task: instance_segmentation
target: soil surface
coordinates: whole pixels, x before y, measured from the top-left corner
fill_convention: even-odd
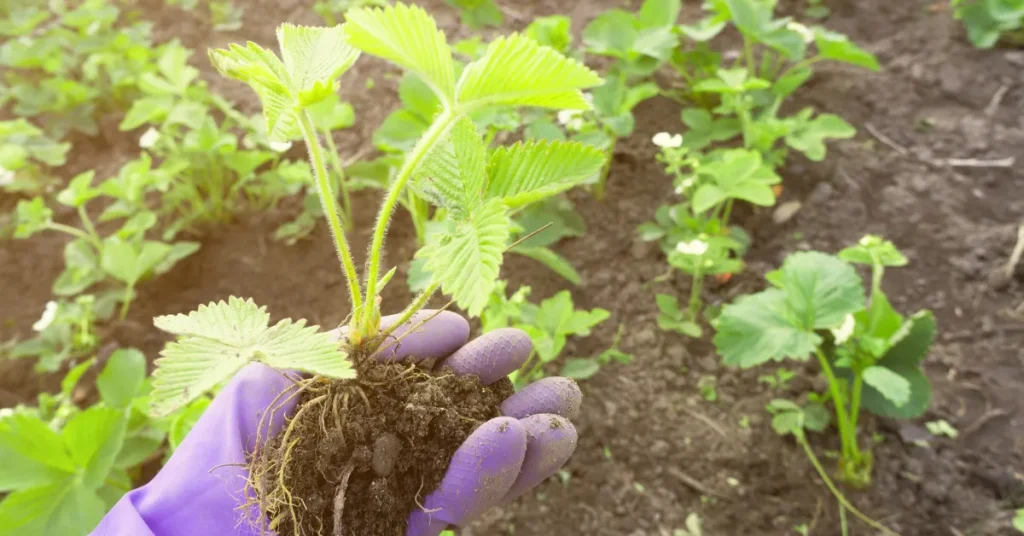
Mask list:
[[[311,382],[301,396],[293,421],[254,456],[251,472],[258,502],[279,534],[307,534],[377,536],[404,536],[409,515],[440,482],[454,453],[477,427],[500,414],[500,405],[514,390],[507,378],[485,387],[476,376],[457,376],[445,368],[435,374],[414,365],[372,363],[358,368],[359,380]]]
[[[823,22],[879,55],[880,73],[824,63],[791,105],[839,114],[859,129],[857,138],[831,144],[825,162],[812,163],[793,155],[783,173],[786,187],[780,202],[799,201],[801,209],[787,222],[775,224],[770,211],[749,211],[740,221],[754,238],[747,271],[705,295],[707,303],[724,303],[736,295],[764,288],[762,276],[795,249],[835,251],[870,232],[890,238],[910,257],[909,267],[887,271],[885,289],[900,312],[933,309],[941,332],[926,365],[935,390],[932,410],[912,424],[867,418],[862,438],[876,436],[874,484],[867,491],[845,491],[858,508],[905,536],[1009,536],[1013,508],[1024,506],[1024,272],[999,277],[1016,242],[1024,203],[1024,50],[974,50],[942,2],[931,0],[825,0],[833,14]],[[707,535],[792,535],[802,523],[816,536],[840,535],[838,507],[797,445],[772,433],[764,407],[770,399],[823,388],[810,364],[785,390],[773,390],[757,379],[771,370],[738,371],[722,367],[708,340],[696,341],[656,329],[655,292],[689,293],[687,278],[652,283],[667,267],[657,246],[639,241],[634,230],[674,195],[655,158],[652,134],[681,129],[677,104],[656,98],[637,109],[637,134],[619,143],[603,203],[580,191],[570,196],[589,226],[585,238],[566,240],[556,248],[583,274],[583,282],[572,290],[577,307],[610,309],[612,316],[593,337],[568,344],[565,356],[591,356],[611,345],[619,324],[627,326],[620,347],[636,356],[632,365],[608,365],[584,384],[577,453],[559,475],[527,496],[494,510],[460,533],[464,536],[581,534],[672,536],[692,512],[701,516]],[[331,328],[347,316],[343,282],[324,225],[309,240],[288,248],[268,238],[277,224],[295,213],[287,209],[271,214],[254,214],[202,238],[203,249],[159,280],[143,286],[128,321],[105,328],[105,345],[138,346],[154,359],[165,338],[150,326],[153,315],[190,311],[200,304],[234,295],[253,298],[278,317],[302,317]],[[4,338],[29,335],[62,266],[62,236],[0,243],[0,327]],[[140,3],[160,39],[178,38],[197,50],[249,39],[269,46],[278,22],[318,23],[307,1],[249,2],[242,30],[220,34],[156,0]],[[344,158],[370,146],[370,133],[396,104],[395,71],[374,60],[361,59],[342,91],[357,109],[357,127],[335,135]],[[578,32],[589,18],[621,1],[572,2],[499,0],[511,29],[522,28],[536,15],[568,14]],[[63,176],[95,166],[110,176],[133,148],[138,136],[111,133],[71,159]],[[36,378],[26,362],[0,362],[0,405],[32,400],[40,388],[54,389],[59,377]],[[534,299],[548,297],[565,286],[550,270],[512,255],[502,270],[511,287],[531,285]],[[412,226],[401,212],[388,233],[388,258],[401,266],[397,282],[414,250]],[[252,113],[258,105],[248,89],[217,77],[199,52],[192,60],[214,87]],[[362,252],[379,199],[375,193],[357,195],[354,251]],[[467,36],[451,9],[439,0],[425,2],[452,36]],[[925,431],[924,423],[945,418],[960,432],[957,438],[935,438]],[[385,292],[385,311],[399,311],[411,296],[395,282]],[[815,448],[830,469],[834,436],[814,437]],[[705,401],[697,384],[714,377],[717,401]],[[984,162],[1016,156],[1013,167],[987,167]],[[700,2],[685,2],[684,17],[697,17]],[[789,0],[782,7],[799,16],[804,2]],[[851,535],[869,535],[869,530],[851,519]],[[376,90],[364,91],[366,78],[374,78]],[[973,167],[948,159],[978,159]]]

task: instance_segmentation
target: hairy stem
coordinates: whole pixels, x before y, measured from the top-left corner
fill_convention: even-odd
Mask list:
[[[431,283],[401,314],[401,316],[394,322],[382,333],[377,337],[378,341],[373,349],[371,349],[371,353],[377,349],[396,329],[410,320],[414,314],[422,309],[441,285],[438,283]]]
[[[838,489],[829,477],[813,451],[802,431],[798,431],[795,435],[798,443],[801,445],[805,453],[817,472],[833,495],[837,500],[841,506],[872,528],[889,536],[900,536],[899,534],[889,529],[883,525],[872,519],[852,505],[849,501]]]
[[[349,192],[345,172],[339,158],[338,151],[330,132],[325,130],[323,136],[327,144],[328,154],[328,158],[337,178],[342,200],[343,212],[342,216],[344,225],[350,229],[353,225],[353,217]]]
[[[851,441],[851,432],[846,411],[845,402],[841,393],[838,380],[828,360],[820,348],[816,348],[816,355],[823,372],[826,375],[837,418],[837,425],[839,429],[842,446],[842,456],[845,460],[852,461],[858,458],[858,451],[855,440]]]
[[[444,109],[416,144],[403,163],[393,184],[390,189],[379,213],[375,227],[368,262],[366,295],[368,304],[373,304],[376,295],[380,269],[383,244],[389,223],[405,185],[428,153],[449,129],[459,116],[450,109]],[[362,312],[363,318],[361,329],[363,335],[372,334],[368,331],[377,327],[370,326],[374,317],[373,307],[369,306]]]
[[[360,291],[358,277],[341,221],[337,212],[336,201],[332,192],[324,163],[322,151],[314,128],[307,112],[303,111],[299,115],[299,124],[306,143],[318,187],[318,191],[324,212],[327,217],[340,259],[348,282],[353,312],[357,314],[362,305],[362,297]]]

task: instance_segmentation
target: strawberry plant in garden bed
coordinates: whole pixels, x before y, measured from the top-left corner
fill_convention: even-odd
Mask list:
[[[1010,534],[1021,501],[1019,425],[1021,418],[1018,313],[1024,295],[1011,269],[1008,286],[990,286],[989,272],[1006,270],[1022,208],[1011,187],[1022,179],[1017,168],[954,168],[933,164],[943,157],[992,161],[1013,155],[1024,136],[1011,113],[1022,97],[1011,86],[997,102],[992,97],[1018,73],[1000,50],[977,53],[949,12],[929,12],[923,3],[780,2],[776,8],[809,27],[823,25],[878,56],[880,73],[822,63],[780,116],[811,106],[820,114],[836,114],[858,130],[855,139],[831,143],[821,165],[793,153],[775,171],[785,185],[778,203],[800,202],[800,208],[786,223],[773,223],[770,209],[737,209],[728,224],[746,230],[744,268],[725,282],[711,273],[701,293],[705,315],[687,315],[690,279],[666,274],[662,244],[637,239],[636,227],[654,220],[656,206],[679,202],[650,141],[658,132],[688,133],[678,104],[652,97],[629,109],[635,133],[617,139],[600,202],[583,188],[571,191],[556,203],[585,223],[556,241],[527,238],[523,245],[546,247],[564,262],[545,266],[523,255],[507,255],[499,275],[508,283],[481,303],[483,329],[515,326],[530,331],[537,354],[520,375],[569,374],[580,376],[585,397],[577,452],[567,466],[532,497],[503,505],[463,532],[533,534],[732,533],[834,535],[866,532],[828,493],[800,445],[807,444],[850,505],[901,535]],[[30,404],[63,442],[83,420],[120,412],[90,375],[103,372],[114,346],[138,348],[153,360],[166,340],[152,326],[152,318],[235,296],[251,297],[277,317],[305,318],[324,327],[350,323],[341,299],[351,288],[338,271],[330,225],[304,226],[310,236],[291,247],[271,239],[280,224],[295,221],[301,204],[285,199],[260,214],[213,228],[194,240],[203,246],[162,273],[139,277],[124,321],[77,315],[91,294],[109,312],[126,293],[122,281],[107,276],[81,295],[55,300],[53,284],[66,268],[63,233],[50,232],[0,243],[0,286],[15,299],[0,304],[2,339],[52,343],[50,366],[63,366],[61,373],[33,376],[34,359],[0,360],[0,396],[5,405]],[[839,418],[817,357],[741,370],[711,344],[734,303],[772,287],[791,293],[791,284],[761,277],[779,268],[792,273],[798,249],[837,253],[869,233],[892,239],[910,263],[887,271],[882,285],[893,309],[909,320],[915,310],[930,309],[940,329],[922,369],[932,388],[932,403],[919,418],[898,421],[878,409],[880,401],[904,400],[903,383],[870,367],[890,367],[884,359],[846,369],[829,328],[815,333],[839,383],[859,368],[864,385],[891,389],[860,397],[866,411],[850,426],[852,389],[839,397],[848,413]],[[337,138],[341,161],[370,145],[375,122],[396,107],[395,82],[383,62],[363,58],[342,79],[341,100],[351,101],[359,118],[351,133]],[[376,285],[384,310],[417,301],[407,290],[408,260],[459,212],[450,206],[421,233],[403,210],[393,219]],[[234,2],[244,10],[243,26],[230,37],[185,38],[197,50],[189,61],[208,82],[217,76],[200,51],[251,36],[270,51],[277,22],[323,24],[312,7]],[[68,170],[30,153],[24,177],[46,172],[50,187],[15,193],[22,199],[42,194],[54,213],[51,222],[80,228],[76,210],[53,197],[96,156],[67,150]],[[523,27],[538,14],[566,13],[579,31],[608,9],[622,9],[645,34],[641,3],[566,6],[540,0],[515,6],[496,1],[508,24]],[[352,252],[372,247],[374,218],[384,192],[379,183],[370,191],[352,191]],[[66,368],[94,355],[100,359],[67,395],[80,410],[36,398],[37,392],[57,393]],[[806,443],[775,435],[786,423],[821,424],[815,403],[835,416],[826,433],[805,432]],[[338,386],[303,395],[307,420],[325,400],[359,396]],[[537,206],[519,214],[504,247],[537,229]],[[140,10],[161,34],[178,10],[154,4]],[[423,2],[429,12],[454,23],[467,3]],[[125,457],[111,466],[112,482],[146,478]],[[167,425],[126,426],[125,437],[159,440]],[[521,110],[528,140],[534,116],[558,124],[557,111]],[[595,45],[593,30],[563,49],[576,57]],[[681,21],[692,31],[702,13],[694,3],[683,4]],[[50,300],[58,303],[46,332],[33,331]],[[480,58],[498,30],[486,30],[479,49],[459,62]],[[63,196],[65,200],[107,182],[103,171],[88,184]],[[857,477],[869,455],[871,484],[857,491]],[[860,268],[865,305],[872,302],[871,274]],[[268,152],[266,133],[254,132],[257,145],[237,150]],[[510,135],[483,138],[493,156]],[[803,17],[810,4],[830,8],[824,18]],[[145,126],[126,134],[123,146],[136,147]],[[142,231],[156,242],[165,226],[161,223]],[[493,122],[474,117],[477,129],[489,136]],[[255,93],[237,109],[259,112]],[[338,188],[336,166],[324,161],[333,188]],[[982,137],[967,128],[979,121],[991,129]],[[449,36],[467,37],[471,30],[449,26]],[[63,407],[66,423],[53,421],[53,407]],[[826,322],[841,334],[846,316]],[[692,43],[681,30],[674,34],[681,48]],[[726,29],[722,53],[728,56],[732,29]],[[320,218],[318,202],[300,213]],[[119,164],[128,159],[112,151],[103,155]],[[117,228],[98,226],[101,241]],[[113,500],[100,485],[88,492]],[[364,78],[373,78],[377,88],[366,93]],[[316,193],[313,172],[303,187]],[[297,148],[276,158],[300,158]],[[397,373],[363,368],[363,375]],[[281,452],[273,441],[262,454]],[[339,23],[345,7],[331,7]],[[158,166],[165,147],[152,153]],[[383,285],[391,265],[399,270]]]

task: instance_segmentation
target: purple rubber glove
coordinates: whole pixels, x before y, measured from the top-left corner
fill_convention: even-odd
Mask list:
[[[255,449],[257,428],[267,407],[291,382],[279,372],[256,363],[243,369],[219,394],[165,466],[150,483],[125,495],[92,533],[97,536],[215,536],[260,534],[260,528],[241,522],[247,513],[240,511],[247,474],[245,453]],[[409,518],[407,536],[436,536],[450,525],[464,525],[488,509],[520,496],[559,470],[575,450],[577,434],[569,419],[576,417],[582,400],[578,386],[568,378],[546,378],[530,385],[503,402],[501,417],[490,420],[475,431],[456,452],[438,489],[426,497],[423,510],[416,509]],[[453,312],[442,312],[414,333],[406,335],[398,345],[381,352],[380,360],[448,357],[442,362],[461,374],[477,374],[485,384],[499,380],[520,367],[530,354],[531,342],[526,333],[515,329],[498,329],[468,343],[469,322]],[[279,430],[295,401],[271,415],[271,434]],[[396,330],[397,337],[434,312],[421,310],[409,324]],[[393,316],[382,319],[382,326],[394,321]]]

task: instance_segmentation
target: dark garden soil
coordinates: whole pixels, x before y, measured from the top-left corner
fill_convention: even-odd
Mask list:
[[[483,387],[476,376],[458,376],[445,369],[433,373],[410,364],[377,364],[372,356],[358,366],[359,379],[327,382],[308,380],[298,404],[298,409],[289,427],[256,453],[251,472],[253,485],[260,505],[280,534],[305,534],[377,536],[404,536],[409,513],[441,482],[452,456],[476,427],[500,414],[500,403],[514,391],[508,379]]]
[[[708,292],[707,302],[720,303],[763,287],[762,275],[795,249],[835,251],[871,232],[891,238],[910,258],[909,267],[887,271],[886,290],[903,313],[932,308],[940,323],[940,337],[927,362],[935,393],[931,411],[913,424],[868,418],[863,437],[879,434],[873,486],[865,491],[846,490],[853,504],[904,536],[1010,535],[1011,509],[1024,503],[1024,269],[1007,278],[998,276],[1014,246],[1024,202],[1024,50],[974,51],[940,0],[826,0],[833,12],[826,23],[877,54],[884,68],[878,73],[825,64],[793,104],[842,115],[860,130],[856,138],[832,144],[823,164],[791,157],[781,202],[799,202],[800,210],[779,224],[770,210],[744,213],[743,226],[755,237],[747,272]],[[673,192],[654,159],[653,133],[679,130],[678,105],[655,99],[639,107],[636,135],[618,145],[604,202],[577,191],[570,196],[588,223],[586,238],[563,241],[558,248],[583,275],[583,283],[571,291],[579,307],[607,307],[613,314],[600,333],[567,346],[566,356],[590,356],[610,346],[618,324],[627,326],[621,348],[636,355],[633,364],[608,366],[584,384],[578,450],[561,475],[528,496],[490,512],[462,535],[672,535],[691,512],[701,515],[707,535],[785,535],[804,522],[818,536],[840,535],[837,506],[797,445],[772,433],[763,407],[768,400],[824,387],[804,374],[779,393],[756,381],[765,370],[741,371],[722,368],[709,341],[695,341],[657,330],[654,292],[688,293],[687,278],[651,283],[667,267],[656,245],[639,242],[635,232]],[[311,239],[288,248],[269,239],[271,231],[295,211],[286,206],[276,213],[253,215],[202,238],[203,249],[163,278],[144,286],[128,321],[107,328],[104,346],[135,345],[154,358],[165,339],[150,324],[154,315],[189,311],[200,303],[235,295],[252,298],[278,317],[301,317],[332,328],[347,315],[343,283],[326,229],[320,227]],[[62,238],[48,237],[0,243],[0,325],[4,337],[28,334],[62,265]],[[277,22],[317,23],[306,1],[251,2],[242,30],[222,34],[153,0],[142,5],[161,39],[176,37],[197,50],[246,39],[270,45]],[[345,82],[360,123],[336,136],[344,157],[370,145],[369,135],[395,103],[395,76],[378,61],[362,60]],[[513,28],[523,28],[534,16],[569,12],[577,30],[593,15],[620,2],[500,1]],[[67,166],[67,175],[97,166],[109,177],[136,145],[137,135],[120,136],[115,131]],[[57,378],[34,378],[27,363],[0,362],[0,405],[30,400],[40,388],[55,388]],[[532,261],[510,256],[502,272],[512,288],[529,284],[538,300],[563,288],[563,282]],[[388,258],[402,264],[414,253],[411,225],[401,213],[389,232]],[[357,195],[355,252],[364,249],[378,199],[375,193]],[[201,53],[192,58],[216,88],[254,111],[255,101],[242,85],[216,78]],[[946,159],[998,159],[1016,156],[1014,167],[951,167]],[[960,431],[957,439],[931,438],[923,423],[944,418]],[[398,311],[410,297],[401,284],[391,284],[385,296],[385,310]],[[446,28],[461,36],[454,13],[439,0],[427,2]],[[717,402],[705,401],[696,385],[705,376],[716,378]],[[835,442],[816,437],[815,449],[823,458]],[[870,531],[851,519],[851,535],[867,535]],[[689,1],[684,16],[696,17],[699,2]],[[783,6],[799,13],[804,2],[789,0]],[[376,90],[363,90],[365,77],[375,78]]]

